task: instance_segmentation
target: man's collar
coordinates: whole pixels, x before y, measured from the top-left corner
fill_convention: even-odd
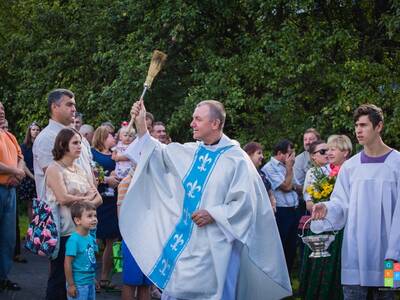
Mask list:
[[[275,164],[276,165],[283,165],[283,166],[285,165],[274,157],[272,155],[271,160],[271,162]]]
[[[221,137],[219,140],[215,145],[213,142],[213,145],[209,145],[203,144],[205,143],[201,141],[200,144],[204,145],[205,147],[213,149],[223,147],[230,145],[239,145],[238,141],[232,140],[224,134],[223,133]]]
[[[204,143],[205,146],[212,146],[217,145],[220,141],[222,137],[222,136],[214,142],[210,144],[206,144]]]
[[[68,127],[58,122],[53,119],[49,119],[49,125],[53,127],[63,128],[67,128]]]

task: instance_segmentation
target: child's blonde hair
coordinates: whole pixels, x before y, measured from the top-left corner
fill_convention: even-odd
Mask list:
[[[121,127],[118,131],[118,139],[120,135],[120,134],[124,132],[125,132],[133,136],[137,135],[136,134],[136,132],[134,128],[132,127],[126,126]]]

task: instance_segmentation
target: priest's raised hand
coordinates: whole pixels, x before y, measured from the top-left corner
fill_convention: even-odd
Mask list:
[[[143,101],[143,99],[139,99],[141,100],[135,102],[132,107],[131,110],[131,118],[134,120],[135,124],[139,137],[141,137],[147,132],[146,119],[146,110]]]

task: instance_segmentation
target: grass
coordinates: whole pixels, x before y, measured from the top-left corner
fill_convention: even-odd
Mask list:
[[[26,213],[24,214],[20,214],[19,217],[19,226],[21,238],[24,237],[27,231],[30,222],[31,221],[27,219],[29,218],[28,217]]]

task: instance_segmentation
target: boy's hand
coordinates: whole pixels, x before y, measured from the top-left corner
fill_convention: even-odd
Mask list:
[[[67,292],[70,297],[76,298],[77,296],[77,290],[75,286],[76,285],[68,285]]]

